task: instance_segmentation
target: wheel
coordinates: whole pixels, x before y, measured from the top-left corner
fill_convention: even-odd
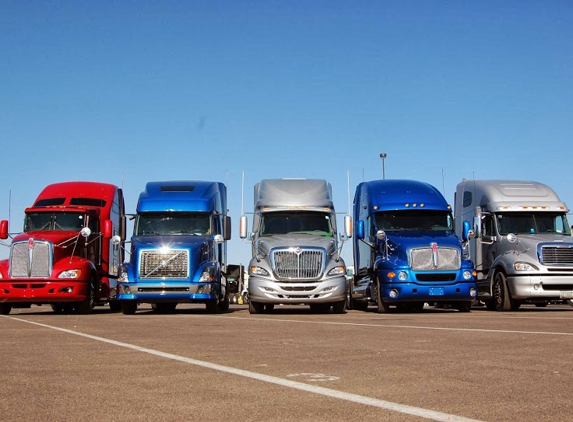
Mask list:
[[[219,302],[219,301],[215,299],[216,300],[210,300],[206,302],[206,308],[207,312],[213,314],[220,313]]]
[[[115,300],[111,300],[107,303],[109,304],[110,311],[116,313],[116,312],[120,312],[122,309],[121,304],[119,301]]]
[[[495,273],[492,291],[494,300],[495,310],[498,311],[509,311],[518,309],[520,304],[512,299],[507,284],[507,279],[504,273],[500,271],[500,272]]]
[[[219,305],[218,303],[220,313],[221,312],[225,312],[229,310],[230,304],[230,299],[228,295],[226,295],[224,299],[219,301]]]
[[[95,282],[92,278],[88,284],[86,298],[85,300],[76,304],[76,309],[77,313],[82,314],[90,314],[93,310],[95,306]]]
[[[336,302],[332,305],[333,309],[333,312],[336,314],[345,314],[347,311],[347,300],[341,300],[343,301]]]
[[[124,315],[132,315],[136,313],[137,307],[138,306],[137,301],[129,300],[123,300],[119,302],[121,303],[121,310]]]
[[[355,307],[354,306],[352,295],[352,284],[350,284],[347,290],[346,301],[346,308],[347,310],[351,310]]]
[[[249,313],[251,314],[255,314],[262,313],[264,310],[264,304],[259,303],[251,301],[249,301]]]
[[[354,300],[353,298],[352,303],[352,308],[356,310],[363,311],[367,311],[368,307],[368,302],[359,300]]]
[[[456,309],[460,312],[470,312],[472,307],[472,301],[466,301],[462,302],[458,302],[456,305]]]
[[[9,315],[11,311],[12,307],[12,305],[4,303],[1,303],[0,306],[0,315]]]
[[[382,300],[381,295],[381,291],[380,284],[381,283],[377,282],[373,285],[375,291],[375,295],[377,307],[377,313],[385,313],[389,311],[389,305]]]

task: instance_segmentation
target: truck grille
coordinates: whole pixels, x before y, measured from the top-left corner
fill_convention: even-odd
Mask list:
[[[551,264],[564,264],[573,265],[573,247],[569,246],[562,247],[546,246],[541,248],[541,255],[540,259],[541,263],[550,265]]]
[[[139,277],[142,279],[175,279],[188,278],[188,263],[189,259],[187,250],[171,250],[164,252],[157,250],[146,250],[141,252]]]
[[[34,241],[31,248],[29,241],[12,243],[10,259],[10,276],[13,278],[44,278],[49,277],[52,271],[52,246],[50,242],[42,241]]]
[[[316,249],[306,249],[290,248],[288,249],[272,251],[271,259],[273,270],[277,278],[285,280],[308,280],[320,278],[324,270],[325,254],[324,250]]]
[[[461,263],[459,250],[454,248],[436,248],[437,258],[437,266],[435,265],[434,258],[434,253],[431,247],[426,248],[420,248],[412,249],[410,253],[410,266],[412,270],[419,271],[432,271],[457,270],[461,268]]]

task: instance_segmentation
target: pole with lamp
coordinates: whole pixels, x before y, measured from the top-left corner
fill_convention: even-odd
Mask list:
[[[384,179],[385,181],[385,159],[387,156],[387,154],[386,153],[382,153],[381,152],[380,157],[382,160],[383,180]]]

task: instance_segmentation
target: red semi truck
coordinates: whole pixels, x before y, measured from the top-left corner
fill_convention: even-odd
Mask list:
[[[90,313],[96,305],[108,303],[113,311],[121,310],[119,303],[114,301],[119,270],[123,260],[123,245],[119,242],[112,242],[112,237],[118,234],[121,239],[125,239],[125,208],[122,190],[111,184],[91,182],[65,182],[48,185],[39,195],[33,205],[25,210],[24,231],[12,238],[9,258],[0,262],[0,314],[8,315],[13,307],[29,307],[33,304],[50,304],[55,312],[64,313],[73,312]],[[0,221],[0,239],[9,239],[8,221]]]

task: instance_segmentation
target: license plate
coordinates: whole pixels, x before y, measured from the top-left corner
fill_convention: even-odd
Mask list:
[[[573,291],[561,291],[560,294],[560,298],[563,299],[572,299],[573,297]]]
[[[430,288],[429,291],[429,295],[432,296],[443,296],[444,294],[444,288]]]

